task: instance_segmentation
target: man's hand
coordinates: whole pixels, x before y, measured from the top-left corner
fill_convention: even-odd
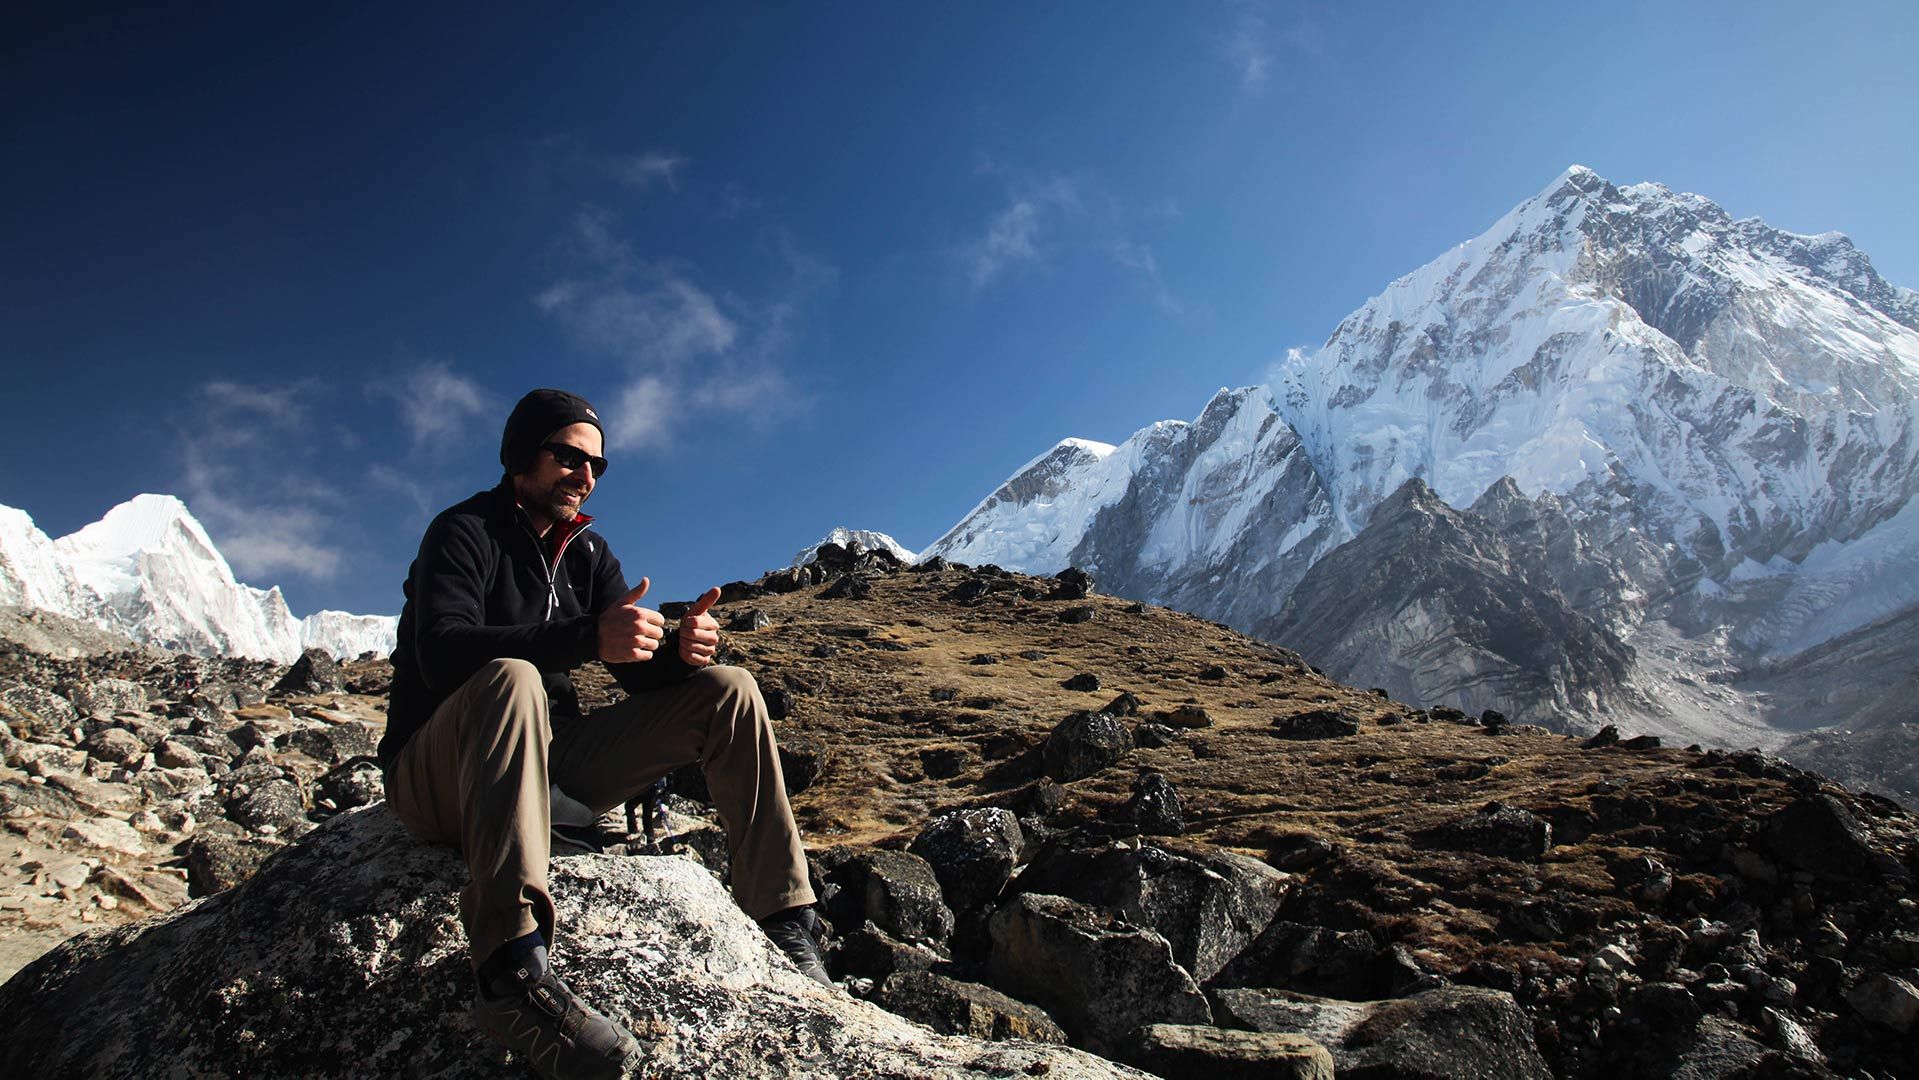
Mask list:
[[[721,589],[714,587],[705,592],[685,613],[679,625],[679,652],[682,659],[690,666],[697,668],[712,664],[717,654],[719,641],[719,623],[707,612],[721,596]]]
[[[637,606],[649,588],[650,579],[642,577],[641,582],[600,615],[598,626],[598,650],[600,659],[611,664],[651,660],[665,633],[665,619],[658,611]]]

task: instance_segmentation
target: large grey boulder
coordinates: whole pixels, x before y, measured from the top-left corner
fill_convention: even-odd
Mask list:
[[[954,914],[945,904],[938,879],[927,861],[911,852],[833,848],[819,856],[828,882],[836,888],[826,907],[835,927],[853,928],[869,920],[889,936],[907,941],[943,943],[950,937],[954,926]]]
[[[1526,1080],[1551,1074],[1538,1050],[1530,1018],[1510,994],[1484,988],[1451,986],[1399,998],[1366,1002],[1344,1001],[1274,990],[1248,989],[1217,990],[1213,993],[1220,1022],[1253,1030],[1306,1036],[1330,1049],[1339,1075],[1384,1080],[1455,1076],[1492,1080]]]
[[[1046,846],[1037,854],[1013,885],[1018,891],[1059,895],[1115,911],[1132,924],[1155,931],[1169,942],[1174,959],[1201,984],[1210,979],[1258,937],[1275,916],[1287,893],[1288,876],[1255,859],[1218,849],[1178,852],[1151,845],[1108,844],[1076,848],[1068,842]]]
[[[1081,1044],[1097,1051],[1118,1051],[1137,1028],[1148,1023],[1211,1024],[1211,1008],[1189,973],[1175,962],[1165,938],[1074,900],[1052,895],[1020,894],[994,913],[989,924],[993,943],[987,965],[990,983],[1009,993],[1042,1006]]]
[[[285,1076],[328,1075],[472,1077],[525,1075],[468,1022],[472,982],[456,907],[466,871],[452,848],[415,841],[381,805],[342,814],[276,856],[240,887],[140,923],[74,937],[21,971],[0,990],[0,1075],[129,1077],[167,1075]],[[555,860],[551,879],[561,926],[555,966],[577,989],[634,1030],[647,1050],[642,1075],[675,1078],[887,1075],[1105,1077],[1141,1075],[1069,1048],[944,1037],[800,976],[702,867],[684,859],[582,855]]]
[[[1025,846],[1024,834],[1016,816],[1009,810],[995,806],[948,812],[933,819],[914,840],[908,850],[931,865],[947,904],[954,912],[964,912],[990,905],[1010,878]]]
[[[1021,1039],[1035,1042],[1066,1043],[1066,1035],[1041,1008],[1012,999],[984,985],[957,980],[926,971],[904,971],[891,974],[880,987],[878,999],[886,1008],[946,1034],[961,1034],[989,1040]]]
[[[1083,712],[1072,715],[1055,726],[1043,744],[1041,750],[1045,773],[1063,782],[1070,782],[1096,773],[1117,762],[1133,749],[1132,735],[1119,720],[1103,712]]]

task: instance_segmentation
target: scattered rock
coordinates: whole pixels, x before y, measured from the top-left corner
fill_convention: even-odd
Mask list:
[[[992,903],[1010,877],[1024,847],[1024,836],[1013,812],[996,806],[971,810],[953,811],[938,816],[919,833],[908,849],[931,865],[948,905],[956,911],[968,911]]]
[[[68,823],[62,833],[62,838],[89,848],[112,851],[130,855],[143,855],[146,851],[146,843],[137,831],[125,821],[113,818],[77,819]]]
[[[1308,740],[1336,738],[1356,735],[1359,731],[1359,722],[1339,709],[1315,709],[1275,719],[1272,724],[1276,735],[1287,739]]]
[[[1123,691],[1110,702],[1102,711],[1112,716],[1122,718],[1131,717],[1137,715],[1141,708],[1140,699],[1130,691]]]
[[[1101,687],[1101,682],[1097,675],[1089,673],[1079,673],[1062,682],[1062,686],[1067,690],[1079,692],[1091,692],[1098,691]]]
[[[861,600],[868,599],[872,592],[872,584],[865,576],[854,573],[845,573],[840,576],[820,594],[820,599],[844,599]]]
[[[789,796],[804,792],[817,781],[829,763],[829,751],[826,743],[818,738],[796,733],[780,734],[778,747],[784,785]]]
[[[1476,987],[1451,986],[1382,1001],[1358,1002],[1264,989],[1221,989],[1214,994],[1220,1020],[1267,1032],[1292,1033],[1313,1039],[1329,1049],[1340,1075],[1391,1077],[1472,1077],[1487,1080],[1527,1080],[1552,1074],[1535,1041],[1532,1021],[1509,993]]]
[[[729,632],[741,633],[758,631],[772,625],[771,617],[761,608],[752,608],[732,614],[724,628]]]
[[[1213,720],[1206,710],[1194,704],[1184,704],[1162,716],[1163,721],[1170,726],[1192,729],[1209,727],[1213,724]]]
[[[924,774],[931,779],[949,779],[960,775],[966,768],[971,756],[964,749],[948,747],[936,747],[921,750],[918,754]]]
[[[1872,872],[1877,862],[1869,837],[1858,821],[1839,799],[1825,793],[1801,798],[1769,816],[1764,822],[1762,833],[1770,850],[1784,862],[1831,880],[1847,881],[1863,879]]]
[[[941,1033],[996,1041],[1015,1039],[1041,1043],[1065,1044],[1066,1035],[1043,1010],[1016,1000],[985,986],[922,971],[904,971],[889,975],[879,989],[878,1002],[891,1011],[928,1026]]]
[[[187,850],[188,894],[194,898],[210,896],[234,887],[250,878],[266,859],[285,845],[274,841],[246,838],[229,834],[202,832],[189,841]]]
[[[1845,999],[1855,1012],[1865,1020],[1891,1029],[1902,1034],[1910,1033],[1919,1017],[1919,989],[1906,979],[1886,972],[1877,972],[1868,976],[1845,993]]]
[[[1199,674],[1200,679],[1208,681],[1218,681],[1226,679],[1230,674],[1224,666],[1218,665],[1212,665],[1203,669]]]
[[[1360,930],[1338,931],[1325,927],[1275,919],[1261,933],[1211,980],[1211,985],[1226,987],[1280,987],[1347,1000],[1370,1000],[1392,996],[1418,984],[1418,975],[1399,962],[1393,951],[1381,946],[1369,933]]]
[[[1120,820],[1132,822],[1143,833],[1157,835],[1180,835],[1185,829],[1183,809],[1176,788],[1161,772],[1147,772],[1136,780],[1131,798],[1120,810]]]
[[[1133,730],[1132,735],[1135,746],[1142,748],[1160,748],[1171,744],[1179,739],[1179,732],[1163,724],[1152,722],[1138,724]]]
[[[1105,713],[1082,712],[1069,717],[1054,728],[1042,746],[1042,757],[1046,773],[1063,782],[1070,782],[1093,774],[1117,762],[1132,749],[1131,735],[1119,721]]]
[[[1063,897],[1021,893],[991,916],[988,973],[993,985],[1046,1009],[1073,1037],[1095,1052],[1117,1050],[1134,1030],[1146,1023],[1211,1024],[1211,1009],[1188,972],[1175,963],[1165,938]]]
[[[954,914],[945,904],[939,882],[931,865],[919,855],[900,851],[833,848],[820,857],[827,881],[838,888],[827,907],[828,918],[837,925],[856,926],[869,921],[889,936],[909,942],[945,942],[954,928]]]
[[[149,699],[146,689],[138,684],[126,679],[108,677],[79,683],[69,688],[67,696],[79,713],[96,716],[110,716],[116,713],[141,713],[147,711]]]
[[[1075,600],[1084,599],[1092,593],[1094,588],[1094,579],[1084,571],[1076,567],[1068,567],[1053,576],[1053,583],[1048,594],[1048,600]]]
[[[42,737],[71,730],[77,724],[79,717],[73,705],[65,698],[39,687],[16,681],[0,682],[0,703],[13,730],[22,737]]]
[[[319,649],[307,649],[291,666],[287,672],[273,687],[273,693],[285,695],[318,695],[343,693],[345,689],[344,677],[340,665],[329,653]]]
[[[1209,980],[1260,935],[1279,909],[1287,890],[1287,876],[1256,860],[1216,849],[1183,853],[1148,844],[1136,846],[1114,843],[1084,847],[1068,836],[1039,850],[1014,884],[1019,891],[1062,896],[1112,912],[1133,925],[1152,930],[1168,943],[1173,959],[1199,981]]]
[[[1546,820],[1524,809],[1493,801],[1480,810],[1424,834],[1424,838],[1440,846],[1456,850],[1465,850],[1522,861],[1538,861],[1552,845],[1552,827]]]
[[[79,747],[94,758],[123,766],[137,761],[147,753],[147,745],[129,731],[117,727],[100,729],[82,741]]]
[[[1097,610],[1090,606],[1076,606],[1060,611],[1057,616],[1058,621],[1065,624],[1080,624],[1092,621],[1097,616]]]

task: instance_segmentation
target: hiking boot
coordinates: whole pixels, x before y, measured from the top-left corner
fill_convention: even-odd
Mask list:
[[[793,907],[777,913],[760,921],[761,928],[777,947],[807,976],[830,987],[833,983],[824,965],[820,947],[822,934],[819,917],[811,907]]]
[[[542,947],[509,975],[510,987],[500,996],[479,991],[472,1011],[477,1026],[525,1060],[541,1076],[553,1080],[580,1078],[616,1080],[638,1065],[641,1049],[637,1040],[626,1028],[591,1008],[548,968]]]

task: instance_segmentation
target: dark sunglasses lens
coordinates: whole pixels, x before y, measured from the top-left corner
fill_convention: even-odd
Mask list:
[[[570,471],[577,469],[584,464],[590,464],[593,476],[597,478],[606,470],[607,462],[605,458],[589,455],[577,448],[561,444],[549,444],[546,448],[559,466]]]

